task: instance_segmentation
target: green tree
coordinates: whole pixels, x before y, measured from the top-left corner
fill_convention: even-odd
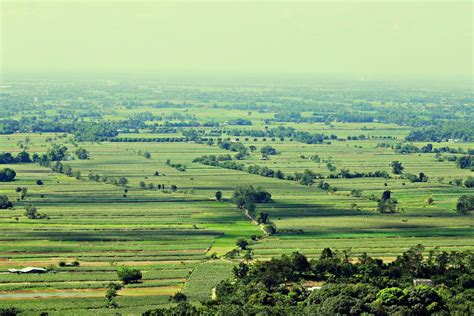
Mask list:
[[[215,194],[216,201],[221,201],[222,199],[222,193],[221,191],[217,191]]]
[[[86,160],[90,158],[89,153],[86,149],[82,148],[80,148],[76,150],[75,153],[78,158],[78,159],[82,160]]]
[[[11,201],[9,201],[8,196],[4,195],[0,195],[0,209],[5,209],[13,207],[13,205]]]
[[[392,168],[392,172],[395,174],[402,174],[404,167],[403,167],[401,162],[397,161],[392,161],[391,166]]]
[[[16,172],[12,169],[8,168],[3,168],[5,169],[0,170],[0,182],[10,182],[14,180],[16,176]]]
[[[51,148],[49,148],[46,154],[47,159],[50,161],[59,161],[64,159],[66,155],[67,149],[67,147],[63,145],[53,144]]]
[[[471,176],[467,178],[464,182],[464,186],[468,188],[473,188],[474,186],[474,177],[471,177]]]
[[[473,211],[474,209],[474,195],[462,195],[458,200],[456,206],[456,211],[461,214],[465,215],[466,214],[470,211]]]
[[[248,241],[247,240],[243,238],[239,238],[236,243],[237,246],[242,250],[246,250],[248,245]]]
[[[131,268],[124,266],[122,266],[117,269],[117,273],[118,277],[124,284],[137,283],[142,279],[142,275],[141,271],[137,269]]]

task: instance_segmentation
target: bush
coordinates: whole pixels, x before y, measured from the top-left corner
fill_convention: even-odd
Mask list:
[[[0,182],[10,182],[14,180],[16,176],[16,172],[12,169],[8,168],[3,168],[5,169],[0,170]]]
[[[118,277],[124,284],[137,283],[142,279],[142,274],[140,270],[124,266],[117,268],[117,273]]]
[[[11,201],[9,201],[8,196],[4,195],[0,195],[0,209],[7,209],[13,207],[13,205]]]
[[[474,177],[469,177],[465,180],[464,185],[465,187],[469,188],[473,188],[474,186]]]
[[[470,211],[473,211],[474,209],[474,195],[464,195],[459,198],[457,203],[456,206],[456,211],[461,214],[466,214]]]

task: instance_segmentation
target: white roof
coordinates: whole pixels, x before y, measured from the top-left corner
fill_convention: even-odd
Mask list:
[[[21,273],[38,272],[47,272],[47,270],[43,268],[33,267],[25,267],[27,268],[19,269],[9,269],[8,271],[13,273],[13,272],[17,273]]]

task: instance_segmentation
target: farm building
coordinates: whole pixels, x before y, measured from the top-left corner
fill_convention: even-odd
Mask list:
[[[17,274],[24,273],[46,273],[47,271],[47,270],[43,268],[33,267],[25,267],[27,268],[19,269],[9,269],[8,271],[11,273],[19,273]]]

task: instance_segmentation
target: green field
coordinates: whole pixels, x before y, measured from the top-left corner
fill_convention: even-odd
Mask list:
[[[138,113],[161,116],[173,123],[193,120],[204,122],[214,121],[226,127],[228,121],[244,118],[252,122],[252,126],[237,126],[242,130],[261,130],[280,126],[289,127],[302,132],[333,134],[339,139],[310,145],[291,138],[238,136],[223,132],[219,137],[258,148],[238,163],[278,169],[287,174],[309,170],[328,178],[332,173],[325,163],[330,160],[337,171],[348,169],[353,172],[387,171],[391,178],[329,178],[324,180],[337,190],[323,191],[315,185],[307,186],[294,181],[274,178],[192,162],[197,157],[230,153],[217,145],[195,142],[143,141],[148,138],[180,137],[196,127],[183,126],[171,132],[155,131],[146,128],[118,134],[119,138],[136,138],[138,141],[74,141],[74,133],[29,132],[0,135],[0,152],[19,153],[26,148],[28,152],[43,154],[54,144],[64,144],[72,155],[78,146],[90,152],[90,160],[65,159],[61,162],[82,174],[77,180],[33,162],[0,165],[15,170],[17,174],[14,182],[0,182],[0,195],[6,195],[14,204],[13,208],[0,211],[0,307],[16,306],[27,314],[35,315],[44,310],[53,315],[113,315],[116,311],[105,308],[104,299],[107,283],[117,280],[116,268],[123,265],[140,269],[144,280],[119,291],[118,301],[120,314],[133,315],[167,304],[169,295],[182,291],[194,302],[210,299],[213,286],[232,275],[232,266],[242,260],[242,256],[230,257],[225,255],[235,249],[237,238],[247,238],[253,259],[266,259],[298,251],[314,259],[327,247],[349,251],[354,257],[366,253],[390,261],[403,251],[417,244],[423,244],[428,252],[436,247],[449,251],[474,250],[474,215],[459,215],[455,210],[458,196],[472,193],[474,189],[455,185],[453,181],[473,176],[471,170],[457,168],[455,161],[440,161],[435,153],[399,154],[389,147],[376,146],[382,142],[394,145],[402,142],[413,128],[402,124],[373,122],[334,122],[330,124],[315,122],[263,122],[273,118],[277,111],[251,111],[236,108],[240,101],[224,95],[217,102],[192,96],[196,93],[218,93],[226,88],[170,87],[169,98],[175,102],[187,102],[185,107],[154,108],[150,105],[163,99],[148,99],[142,105],[130,108],[120,105],[97,105],[103,121],[120,121]],[[272,194],[272,202],[257,205],[257,212],[266,212],[277,228],[277,234],[268,236],[232,203],[231,198],[235,188],[247,185],[260,186]],[[379,197],[387,189],[399,201],[397,214],[377,213],[377,203],[371,196]],[[392,173],[391,161],[402,161],[406,173],[425,173],[430,179],[426,182],[412,182]],[[45,118],[70,111],[72,101],[66,97],[63,105],[44,102]],[[30,267],[51,267],[56,273],[36,274],[11,274],[7,269]],[[90,180],[88,174],[129,179],[125,187]],[[474,147],[474,142],[433,142],[434,148],[449,147],[467,150]],[[27,204],[32,204],[49,218],[31,220],[22,215]],[[260,150],[266,144],[280,152],[262,161]],[[269,92],[265,88],[241,89],[246,93],[261,93],[264,99]],[[140,188],[141,181],[154,186],[165,185],[165,190]],[[78,267],[60,267],[59,262],[80,261]],[[32,108],[12,118],[38,115]],[[28,187],[26,196],[22,201],[16,187]],[[366,134],[366,140],[347,140],[348,136]],[[216,127],[202,127],[198,129],[206,136]],[[168,162],[183,164],[187,170],[179,171]],[[216,191],[223,191],[223,201],[217,202],[214,197]],[[353,189],[362,190],[359,198],[350,194]],[[413,142],[420,149],[429,142]],[[319,163],[307,158],[318,154]],[[150,153],[151,159],[144,158],[143,152]],[[173,184],[178,188],[174,193],[170,188]],[[45,184],[36,185],[38,179]],[[430,196],[434,203],[426,202]]]

